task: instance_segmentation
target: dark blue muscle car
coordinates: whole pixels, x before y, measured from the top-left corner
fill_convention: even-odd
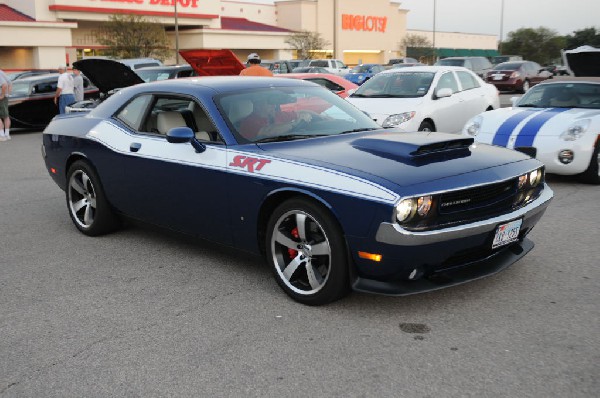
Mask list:
[[[237,77],[200,77],[135,85],[117,92],[89,113],[57,116],[43,133],[43,156],[51,177],[65,191],[69,215],[80,232],[94,237],[119,228],[121,217],[133,218],[264,255],[283,291],[299,302],[314,305],[335,301],[351,289],[393,295],[404,295],[455,285],[498,272],[520,259],[534,246],[526,237],[554,197],[545,182],[543,164],[517,151],[475,143],[472,138],[437,133],[404,133],[380,127],[362,112],[334,94],[313,83],[294,79]]]

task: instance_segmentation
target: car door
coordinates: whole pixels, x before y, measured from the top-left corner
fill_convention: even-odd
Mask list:
[[[144,94],[133,99],[114,118],[126,130],[122,137],[129,149],[128,155],[124,161],[124,171],[128,182],[127,197],[123,202],[123,211],[135,218],[176,230],[227,243],[230,236],[227,206],[226,180],[227,150],[218,138],[199,131],[199,112],[204,112],[204,116],[212,126],[212,134],[218,134],[200,103],[195,99],[181,95]],[[198,154],[190,143],[168,143],[166,135],[172,127],[191,127],[204,142],[206,150]]]
[[[461,87],[460,92],[456,94],[464,101],[465,109],[464,114],[455,116],[463,119],[462,126],[472,117],[486,110],[488,106],[485,90],[481,86],[479,82],[473,74],[468,71],[455,71]]]
[[[462,98],[459,92],[459,88],[454,72],[448,71],[442,73],[435,86],[433,99],[431,99],[427,108],[428,111],[422,116],[430,115],[435,123],[436,131],[447,132],[459,132],[462,128],[464,124],[462,115],[468,112],[468,106]],[[434,94],[444,88],[450,88],[453,93],[450,97],[439,98]]]

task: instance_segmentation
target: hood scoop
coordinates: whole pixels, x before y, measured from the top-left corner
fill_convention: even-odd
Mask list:
[[[395,133],[381,134],[377,136],[367,136],[356,140],[352,142],[352,146],[357,149],[379,156],[415,166],[469,156],[471,152],[469,148],[474,141],[474,138],[456,138],[456,135],[440,133],[428,133],[417,132],[413,133]]]

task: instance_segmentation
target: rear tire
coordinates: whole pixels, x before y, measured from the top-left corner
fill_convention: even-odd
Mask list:
[[[70,216],[77,229],[86,235],[91,236],[96,236],[108,233],[118,228],[120,224],[118,217],[114,214],[106,198],[99,178],[93,167],[88,163],[79,159],[73,163],[69,169],[67,177],[66,202]]]
[[[595,144],[595,149],[591,157],[590,163],[586,171],[580,174],[580,181],[591,184],[596,184],[596,185],[600,184],[600,141]]]
[[[303,198],[294,198],[284,202],[275,209],[270,218],[267,226],[266,247],[267,258],[279,286],[294,300],[307,305],[322,305],[339,299],[349,292],[349,277],[346,244],[341,229],[332,215],[320,205]]]
[[[523,83],[522,87],[520,91],[522,92],[520,93],[526,93],[528,92],[530,88],[530,84],[528,80],[525,80]]]

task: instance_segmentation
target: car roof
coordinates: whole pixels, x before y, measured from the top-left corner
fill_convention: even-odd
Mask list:
[[[424,72],[428,72],[435,73],[443,71],[469,71],[468,69],[463,67],[457,66],[445,66],[441,65],[437,66],[427,66],[429,65],[422,66],[416,65],[408,68],[395,68],[389,69],[379,73],[378,75],[383,74],[405,73]]]
[[[24,77],[17,80],[13,81],[13,85],[14,84],[18,82],[29,82],[44,81],[58,79],[59,73],[48,73],[44,74],[40,74]]]

